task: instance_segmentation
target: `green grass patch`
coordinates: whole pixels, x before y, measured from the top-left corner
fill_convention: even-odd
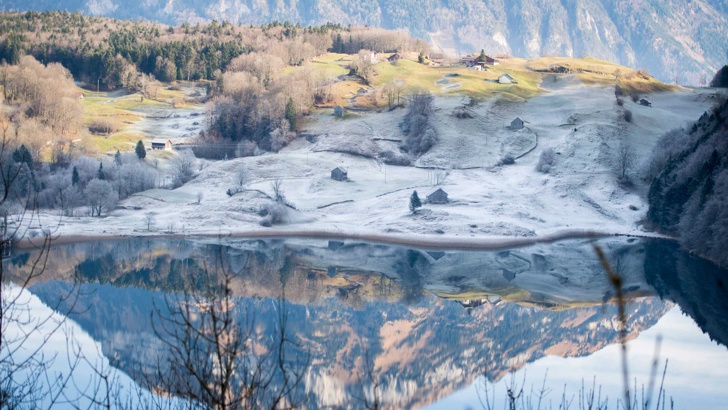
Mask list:
[[[133,151],[137,141],[145,139],[143,137],[135,133],[122,131],[111,135],[107,137],[101,136],[90,136],[90,143],[102,153],[115,152],[118,150],[122,152]]]

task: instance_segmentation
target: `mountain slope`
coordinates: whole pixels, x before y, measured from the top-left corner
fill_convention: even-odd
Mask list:
[[[649,204],[648,219],[659,228],[667,232],[678,233],[683,246],[715,261],[724,266],[728,265],[728,255],[725,251],[728,246],[728,213],[726,206],[728,199],[728,161],[725,160],[728,155],[728,101],[724,97],[710,112],[706,112],[690,129],[677,129],[669,132],[662,139],[653,159],[653,172],[656,176],[651,185],[648,197]]]
[[[307,25],[323,24],[330,21],[345,24],[376,26],[392,29],[405,29],[417,36],[431,38],[436,47],[457,55],[484,49],[491,53],[505,53],[526,57],[549,55],[598,57],[636,68],[644,68],[662,80],[677,81],[682,84],[706,84],[709,73],[713,73],[724,64],[728,47],[725,29],[728,25],[728,9],[724,3],[716,0],[699,0],[688,2],[677,0],[517,0],[512,2],[503,0],[403,0],[292,0],[288,1],[220,0],[207,1],[189,0],[72,0],[63,2],[62,9],[121,18],[143,18],[171,24],[192,23],[215,19],[244,24],[286,20]],[[0,10],[46,10],[59,8],[58,2],[49,0],[0,0]]]

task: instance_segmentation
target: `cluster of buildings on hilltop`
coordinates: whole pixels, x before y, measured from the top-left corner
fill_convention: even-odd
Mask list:
[[[483,71],[487,71],[487,66],[496,66],[500,64],[500,59],[483,54],[478,54],[476,55],[468,55],[459,59],[456,64],[458,64],[474,70]],[[436,65],[440,65],[453,64],[453,61],[448,59],[443,53],[432,52],[428,56],[429,60]]]

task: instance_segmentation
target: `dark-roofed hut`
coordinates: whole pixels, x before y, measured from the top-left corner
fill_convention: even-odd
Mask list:
[[[331,178],[338,181],[345,181],[348,179],[348,175],[347,171],[343,170],[339,166],[331,171]]]
[[[427,202],[431,204],[447,204],[448,202],[448,195],[443,189],[439,188],[439,189],[427,196]]]
[[[173,144],[172,144],[171,140],[153,140],[151,144],[153,150],[164,150],[171,151],[172,149]]]
[[[519,117],[517,117],[511,122],[510,127],[513,130],[518,130],[523,128],[524,127],[524,123],[522,119]]]

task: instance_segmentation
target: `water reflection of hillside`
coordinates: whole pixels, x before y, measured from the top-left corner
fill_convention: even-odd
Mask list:
[[[239,241],[228,246],[177,241],[132,240],[119,242],[65,246],[52,249],[53,266],[47,278],[55,281],[34,284],[31,290],[47,302],[57,296],[64,282],[76,275],[85,283],[79,312],[72,317],[100,343],[104,353],[118,368],[131,373],[156,360],[159,346],[149,324],[153,304],[162,305],[165,293],[193,284],[202,270],[222,267],[235,273],[234,291],[247,311],[254,312],[260,327],[272,331],[275,306],[271,298],[277,297],[285,285],[291,331],[315,358],[306,380],[307,395],[318,406],[343,406],[362,394],[358,376],[365,371],[362,358],[367,351],[377,377],[383,380],[382,391],[388,406],[400,408],[429,403],[471,382],[477,375],[485,373],[492,381],[544,355],[575,356],[589,354],[618,339],[615,307],[601,304],[612,296],[588,243],[542,245],[502,252],[430,252],[378,245],[291,241]],[[623,240],[612,240],[601,243],[624,274],[631,299],[628,329],[631,339],[655,323],[671,306],[649,295],[653,292],[645,279],[645,267],[652,270],[652,254],[664,249],[659,245]],[[22,255],[13,259],[15,273],[23,271]]]

